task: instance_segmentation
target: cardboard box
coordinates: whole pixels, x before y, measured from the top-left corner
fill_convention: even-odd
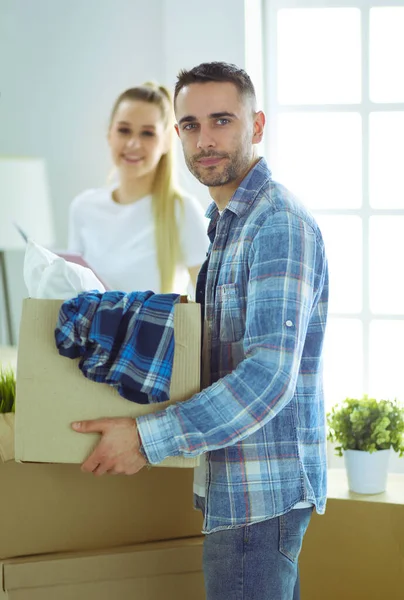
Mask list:
[[[27,559],[7,561],[0,565],[0,600],[107,600],[191,600],[205,600],[202,567],[202,551],[203,537],[191,539],[140,545],[94,554],[60,555],[39,556],[33,559]]]
[[[81,463],[89,456],[99,439],[99,434],[80,434],[71,430],[71,422],[79,420],[106,417],[134,417],[164,408],[168,403],[148,405],[139,405],[122,398],[115,389],[105,384],[93,382],[84,377],[78,367],[78,360],[73,360],[60,356],[55,344],[54,333],[59,311],[62,301],[26,299],[23,304],[18,351],[15,432],[15,456],[17,461],[64,463]],[[174,322],[175,352],[170,394],[170,402],[184,401],[200,390],[200,344],[201,328],[200,305],[193,303],[176,305]],[[192,467],[198,465],[198,459],[186,459],[182,457],[174,457],[164,460],[161,466]]]
[[[95,477],[81,472],[77,465],[16,463],[12,461],[0,465],[0,559],[56,552],[81,551],[92,551],[136,543],[199,536],[202,528],[202,516],[200,511],[194,510],[192,502],[193,471],[189,469],[143,469],[135,476],[111,476]]]
[[[14,413],[7,413],[3,414],[0,414],[0,463],[9,461],[14,459]]]
[[[322,516],[314,514],[305,537],[300,559],[301,589],[301,600],[403,600],[404,596],[404,475],[390,474],[386,493],[369,496],[356,494],[349,492],[344,469],[332,469],[329,473],[330,483],[326,513]]]

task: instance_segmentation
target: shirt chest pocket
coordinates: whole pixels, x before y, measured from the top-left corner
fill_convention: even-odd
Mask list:
[[[220,312],[220,326],[219,337],[222,342],[236,342],[243,338],[245,330],[245,304],[239,293],[239,289],[236,283],[231,283],[218,286],[216,298]]]

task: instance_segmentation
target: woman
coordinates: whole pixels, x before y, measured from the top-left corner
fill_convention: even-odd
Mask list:
[[[111,113],[108,136],[111,155],[117,171],[117,184],[108,188],[87,190],[73,200],[70,210],[69,237],[69,250],[80,253],[109,289],[115,289],[124,291],[151,290],[157,293],[185,293],[190,279],[194,286],[199,268],[205,258],[208,242],[206,232],[207,223],[201,206],[195,199],[181,194],[175,186],[173,179],[173,111],[169,92],[162,86],[147,83],[141,86],[126,90],[117,99]]]

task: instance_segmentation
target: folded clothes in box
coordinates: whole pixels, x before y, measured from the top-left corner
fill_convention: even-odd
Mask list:
[[[166,403],[139,405],[122,398],[116,390],[106,384],[91,381],[82,375],[78,367],[78,359],[73,360],[60,356],[55,344],[55,328],[62,300],[26,299],[23,304],[18,350],[15,431],[15,456],[18,461],[64,463],[81,463],[89,456],[99,439],[99,434],[82,435],[73,431],[70,424],[74,421],[107,417],[135,417],[160,410],[170,403],[187,400],[200,390],[200,366],[201,328],[200,305],[195,303],[180,303],[175,306],[174,319],[175,350],[170,389],[170,400]],[[198,464],[198,458],[170,457],[161,463],[162,466],[193,467]]]

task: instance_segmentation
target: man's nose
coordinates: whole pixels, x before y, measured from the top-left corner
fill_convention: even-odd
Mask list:
[[[207,129],[203,128],[201,128],[199,132],[198,140],[197,143],[197,147],[200,149],[211,148],[216,146],[216,144],[213,138]]]

